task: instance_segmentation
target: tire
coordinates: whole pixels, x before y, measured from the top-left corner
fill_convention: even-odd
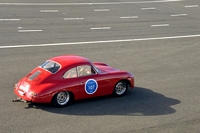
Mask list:
[[[54,106],[59,107],[63,107],[67,105],[68,105],[72,98],[71,94],[70,93],[66,91],[67,92],[59,92],[56,94],[55,95],[53,98],[53,101],[52,102]]]
[[[127,92],[128,86],[126,82],[124,81],[120,81],[115,85],[114,92],[113,92],[115,96],[122,96]]]

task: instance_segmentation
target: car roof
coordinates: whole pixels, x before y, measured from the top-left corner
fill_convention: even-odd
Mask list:
[[[57,56],[50,59],[51,60],[56,62],[63,66],[63,67],[73,65],[86,64],[90,64],[90,60],[87,59],[87,58],[76,55],[60,55],[62,56]]]

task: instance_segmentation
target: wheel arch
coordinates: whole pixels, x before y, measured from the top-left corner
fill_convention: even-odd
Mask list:
[[[121,81],[125,82],[128,86],[128,88],[131,84],[129,80],[127,79],[122,79],[118,80],[115,84],[115,85],[119,82]],[[115,86],[113,87],[115,88]]]

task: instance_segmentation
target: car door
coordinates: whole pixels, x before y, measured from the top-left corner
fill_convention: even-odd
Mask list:
[[[108,95],[110,87],[110,84],[109,79],[107,74],[103,74],[97,73],[93,67],[89,65],[82,65],[77,67],[78,73],[78,77],[80,84],[80,97],[83,98],[98,97],[96,96]]]
[[[63,76],[62,76],[64,80],[63,81],[64,87],[62,87],[66,89],[66,91],[69,91],[73,93],[74,94],[74,98],[76,99],[80,99],[80,88],[79,90],[80,86],[79,88],[80,84],[78,79],[77,68],[75,67],[71,67],[73,68],[67,69],[68,70],[64,72]]]

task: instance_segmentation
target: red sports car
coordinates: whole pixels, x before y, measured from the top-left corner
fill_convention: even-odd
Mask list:
[[[64,55],[55,57],[54,57],[46,61],[41,65],[32,70],[28,75],[23,78],[15,85],[14,89],[14,93],[18,96],[18,100],[12,100],[15,101],[21,101],[39,103],[53,103],[53,105],[60,107],[67,105],[71,100],[76,100],[107,95],[113,94],[117,96],[121,96],[125,94],[128,88],[134,88],[134,77],[131,73],[111,67],[104,63],[98,62],[92,62],[84,57],[73,55]]]

